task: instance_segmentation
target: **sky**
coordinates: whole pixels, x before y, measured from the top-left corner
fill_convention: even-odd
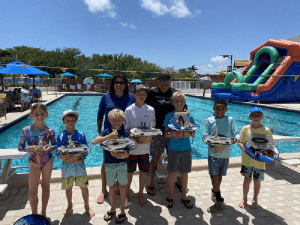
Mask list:
[[[250,58],[250,51],[271,39],[286,39],[300,34],[300,1],[296,0],[254,0],[250,1],[232,0],[99,0],[14,0],[12,1],[1,1],[0,8],[1,19],[0,48],[4,49],[22,45],[49,50],[54,50],[58,48],[78,48],[87,56],[94,54],[129,54],[155,64],[163,68],[173,67],[177,70],[195,65],[198,73],[202,74],[218,72],[230,65],[230,59],[219,55],[233,55],[233,60]]]

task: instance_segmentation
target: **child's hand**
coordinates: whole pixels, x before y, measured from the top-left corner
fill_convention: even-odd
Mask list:
[[[34,146],[28,146],[27,149],[30,154],[35,153],[39,153],[40,151]]]
[[[154,139],[154,135],[149,142],[149,143],[153,143],[155,138]]]
[[[120,152],[114,153],[114,157],[118,159],[124,159],[129,157],[129,152],[127,151],[125,152]]]
[[[82,155],[78,157],[80,158],[78,159],[73,161],[73,163],[75,163],[80,164],[83,160],[83,156]]]
[[[54,148],[49,145],[45,145],[44,147],[44,151],[52,151],[53,149]]]
[[[144,144],[140,142],[139,143],[139,138],[135,136],[132,136],[130,135],[133,140],[138,144]]]
[[[233,139],[233,143],[231,144],[235,144],[237,141],[237,139],[236,138],[231,138],[232,141]]]
[[[118,137],[118,133],[113,132],[107,136],[109,136],[109,139],[117,139]]]
[[[177,131],[173,130],[172,132],[172,136],[174,136],[176,138],[182,138],[183,136],[183,132],[179,131]]]

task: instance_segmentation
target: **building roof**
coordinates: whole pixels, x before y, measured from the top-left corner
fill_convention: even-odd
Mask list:
[[[234,67],[237,68],[241,68],[246,66],[249,61],[250,60],[234,60]]]
[[[296,42],[300,42],[300,35],[295,35],[297,36],[294,36],[290,38],[287,39],[287,40]]]

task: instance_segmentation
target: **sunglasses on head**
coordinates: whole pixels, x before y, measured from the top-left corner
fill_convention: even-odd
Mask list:
[[[117,84],[124,85],[125,83],[121,81],[115,81],[114,84]]]
[[[158,80],[162,82],[165,81],[170,81],[172,79],[169,77],[167,78],[161,78]]]

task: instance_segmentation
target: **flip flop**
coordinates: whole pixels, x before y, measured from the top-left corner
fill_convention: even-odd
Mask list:
[[[239,204],[239,207],[243,209],[244,209],[247,204],[248,203],[244,203],[243,199]]]
[[[258,203],[256,201],[252,200],[252,203],[251,208],[254,209],[258,209]]]
[[[67,210],[64,212],[64,216],[67,217],[71,216],[73,213],[73,209],[69,210],[71,211]]]
[[[87,210],[86,212],[89,216],[91,219],[94,215],[95,217],[95,213],[90,207],[88,212]]]
[[[109,221],[111,220],[113,216],[116,212],[117,211],[112,212],[108,211],[104,216],[103,219],[108,222]]]
[[[173,199],[168,199],[167,197],[165,205],[167,208],[172,208],[173,206]]]
[[[153,187],[147,186],[147,194],[152,196],[156,195],[156,192],[155,187]],[[150,193],[148,190],[148,189],[152,191],[154,191],[154,193]]]
[[[116,219],[116,223],[119,224],[123,224],[121,223],[125,222],[126,219],[126,217],[127,219],[126,214],[120,215],[122,214],[118,214],[117,218]],[[125,218],[125,219],[121,220],[123,218]]]
[[[193,208],[193,203],[191,206],[190,204],[190,200],[186,199],[188,200],[183,200],[181,197],[181,200],[184,205],[187,209],[189,209]]]
[[[103,195],[103,193],[101,193],[99,197],[97,199],[97,203],[99,204],[103,204],[104,202],[105,197],[109,194]]]

